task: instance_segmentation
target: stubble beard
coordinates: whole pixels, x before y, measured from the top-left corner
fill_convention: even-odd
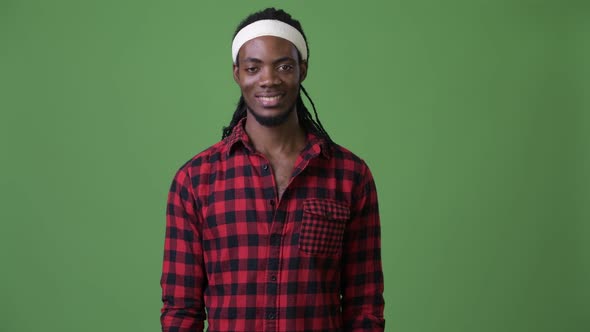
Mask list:
[[[288,119],[291,114],[295,109],[295,105],[291,106],[286,112],[273,116],[263,116],[254,112],[248,107],[247,108],[248,113],[250,113],[259,124],[266,127],[275,127],[285,123]]]

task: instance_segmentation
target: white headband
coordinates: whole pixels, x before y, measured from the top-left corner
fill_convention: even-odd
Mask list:
[[[293,43],[301,54],[303,60],[307,60],[307,48],[305,40],[302,34],[295,28],[288,24],[278,20],[260,20],[246,26],[237,33],[232,43],[232,57],[234,64],[237,62],[238,53],[242,45],[252,39],[262,36],[273,36],[285,39]]]

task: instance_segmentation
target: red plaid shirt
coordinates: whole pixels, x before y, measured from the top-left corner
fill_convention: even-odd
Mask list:
[[[308,134],[306,147],[297,159],[291,180],[281,199],[277,197],[271,166],[263,155],[256,152],[243,128],[243,119],[230,136],[191,159],[176,173],[169,192],[163,270],[161,281],[163,305],[161,319],[162,331],[203,331],[206,315],[210,332],[307,331],[384,331],[383,280],[380,247],[380,227],[376,190],[370,170],[362,160],[340,146],[332,145],[312,134]]]

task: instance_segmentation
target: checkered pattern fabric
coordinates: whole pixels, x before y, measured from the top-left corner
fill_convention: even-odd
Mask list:
[[[308,144],[298,158],[288,187],[279,201],[270,164],[263,155],[256,152],[244,130],[242,120],[230,136],[194,157],[179,169],[172,182],[168,198],[163,269],[161,280],[163,305],[161,318],[162,330],[169,332],[203,331],[205,318],[210,332],[252,332],[275,331],[305,332],[336,331],[384,331],[383,281],[380,242],[380,225],[376,190],[372,175],[365,163],[349,151],[337,145],[330,145],[313,134],[308,134]]]

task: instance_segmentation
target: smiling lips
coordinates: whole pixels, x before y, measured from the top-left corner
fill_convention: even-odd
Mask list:
[[[262,95],[256,96],[257,100],[261,103],[263,107],[274,107],[278,105],[280,100],[283,96],[283,94],[276,94],[274,95]]]

